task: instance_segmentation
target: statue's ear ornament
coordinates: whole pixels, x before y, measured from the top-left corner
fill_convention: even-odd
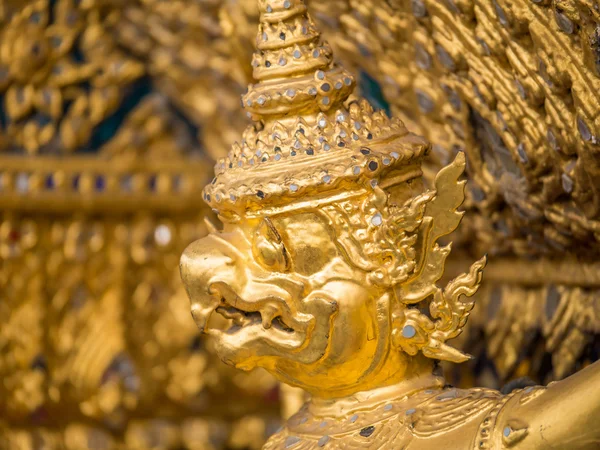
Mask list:
[[[444,289],[436,287],[435,292],[429,306],[429,315],[422,313],[418,308],[399,308],[399,312],[394,313],[393,322],[392,342],[408,354],[415,355],[419,350],[427,357],[459,363],[469,360],[470,356],[446,344],[447,340],[457,337],[461,332],[474,305],[473,295],[479,287],[482,277],[482,272],[487,260],[485,256],[473,264],[467,274],[463,274],[448,283]]]
[[[474,305],[472,297],[478,289],[482,278],[482,272],[487,260],[486,256],[475,262],[467,274],[463,274],[448,283],[444,289],[435,286],[443,274],[444,262],[451,249],[451,244],[442,247],[436,242],[439,238],[452,232],[457,228],[463,215],[457,208],[464,202],[464,181],[458,180],[465,168],[465,158],[463,153],[459,153],[453,162],[438,173],[435,180],[435,193],[428,192],[410,201],[419,204],[425,199],[425,211],[418,228],[420,246],[416,256],[417,266],[408,281],[398,284],[395,288],[397,303],[393,316],[394,325],[392,335],[393,343],[407,353],[414,355],[420,351],[427,357],[455,362],[463,362],[469,359],[468,355],[445,344],[447,340],[457,337],[461,332]],[[423,313],[417,308],[411,307],[431,297],[428,314]]]
[[[486,261],[485,257],[473,264],[468,274],[464,274],[451,281],[443,290],[435,285],[442,276],[445,260],[451,249],[451,245],[440,246],[437,241],[441,237],[449,234],[457,228],[464,213],[457,210],[463,202],[465,181],[458,180],[465,169],[465,156],[460,152],[451,164],[441,170],[435,178],[435,190],[430,190],[412,198],[400,206],[388,205],[387,193],[376,185],[359,203],[355,199],[330,204],[320,208],[320,212],[335,230],[337,244],[344,255],[354,266],[364,271],[368,282],[376,288],[393,289],[394,295],[392,342],[411,356],[419,352],[431,358],[460,362],[468,360],[469,356],[445,344],[446,341],[459,335],[474,305],[474,300],[463,301],[463,296],[471,297],[478,289]],[[426,313],[411,305],[429,305]]]

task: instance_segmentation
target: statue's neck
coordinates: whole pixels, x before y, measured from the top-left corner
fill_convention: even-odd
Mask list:
[[[323,417],[341,417],[362,410],[374,408],[381,404],[406,398],[425,390],[434,390],[443,388],[445,383],[444,378],[434,375],[430,372],[426,373],[402,380],[394,384],[356,392],[350,395],[339,398],[326,398],[314,396],[308,401],[308,410],[310,414]]]

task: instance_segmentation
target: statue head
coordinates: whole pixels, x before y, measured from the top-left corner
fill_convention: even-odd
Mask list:
[[[433,359],[463,361],[468,357],[445,342],[459,334],[473,305],[459,296],[473,294],[479,285],[484,259],[474,264],[469,274],[458,277],[442,290],[435,285],[443,273],[444,261],[451,248],[437,245],[438,238],[456,229],[462,214],[456,211],[464,199],[464,182],[458,180],[465,166],[463,153],[437,176],[435,190],[423,191],[421,161],[430,148],[425,140],[408,132],[402,123],[372,109],[366,100],[349,98],[354,86],[354,78],[332,62],[331,49],[322,42],[301,0],[260,2],[261,21],[253,64],[257,84],[251,86],[241,102],[254,122],[224,160],[217,161],[214,181],[204,189],[204,197],[221,219],[224,228],[188,246],[181,260],[181,273],[191,300],[192,315],[200,328],[214,335],[221,359],[244,370],[262,366],[285,382],[329,397],[386,384],[397,378],[431,370]],[[227,330],[210,330],[209,319],[215,312],[232,321]]]

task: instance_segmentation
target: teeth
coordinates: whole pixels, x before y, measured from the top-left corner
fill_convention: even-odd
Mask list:
[[[272,328],[271,327],[274,318],[279,314],[279,309],[272,305],[267,305],[261,313],[262,319],[262,326],[266,329]]]
[[[224,317],[233,321],[237,325],[241,326],[245,326],[256,322],[261,320],[261,316],[260,312],[247,312],[225,304],[222,304],[215,310]]]
[[[216,299],[216,304],[204,310],[197,309],[203,313],[203,318],[207,310],[211,312],[215,310],[225,318],[232,321],[232,325],[227,333],[232,333],[247,325],[251,325],[261,323],[265,330],[271,329],[274,325],[279,330],[290,332],[294,332],[293,328],[288,326],[281,318],[281,309],[276,305],[271,303],[263,304],[260,311],[245,311],[231,305],[231,302],[222,297]],[[204,325],[205,325],[210,314],[206,315]],[[195,320],[199,323],[198,319]]]
[[[276,329],[290,333],[294,332],[294,329],[290,327],[282,320],[281,316],[277,316],[273,322],[272,323],[273,325]]]
[[[232,307],[224,306],[219,306],[216,311],[221,314],[225,318],[233,320],[235,324],[242,326],[247,322],[246,318],[242,312]]]

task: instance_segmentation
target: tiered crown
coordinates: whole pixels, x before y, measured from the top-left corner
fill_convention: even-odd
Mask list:
[[[258,214],[272,207],[280,209],[295,203],[300,199],[329,198],[344,182],[346,191],[351,187],[371,187],[392,169],[417,163],[429,147],[422,138],[409,134],[400,120],[389,119],[382,111],[375,112],[366,100],[345,102],[352,93],[355,83],[352,76],[333,62],[331,49],[321,38],[309,16],[302,0],[259,0],[260,22],[253,62],[253,74],[258,83],[249,86],[248,92],[242,98],[242,106],[256,123],[245,130],[241,144],[235,144],[227,157],[218,161],[215,169],[216,177],[204,192],[204,199],[220,213],[227,211],[242,214]]]
[[[314,24],[307,14],[306,6],[299,0],[267,1],[260,0],[261,17],[256,42],[257,50],[254,54],[252,63],[254,77],[259,83],[250,87],[248,92],[242,99],[243,105],[254,120],[269,119],[274,117],[312,114],[337,108],[351,93],[355,85],[353,77],[341,68],[334,65],[332,59],[332,51],[328,44],[322,41]]]

